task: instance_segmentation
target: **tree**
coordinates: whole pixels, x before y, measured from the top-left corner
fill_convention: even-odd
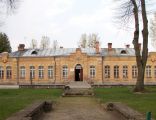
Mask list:
[[[10,53],[12,49],[11,50],[10,42],[6,34],[4,33],[0,33],[0,53],[3,52],[9,52]]]
[[[37,41],[34,39],[31,40],[30,48],[34,48],[33,49],[37,48]]]
[[[50,42],[50,38],[46,36],[42,36],[40,46],[40,48],[44,49],[49,48]]]
[[[82,34],[80,40],[78,44],[80,45],[77,45],[81,48],[86,48],[87,46],[87,36],[84,32],[84,34]]]
[[[20,0],[0,0],[0,7],[1,5],[0,12],[2,18],[2,15],[7,14],[14,12],[14,11],[17,7],[17,3],[18,4]],[[0,21],[1,23],[2,25],[2,21]]]
[[[58,46],[58,41],[57,40],[53,40],[52,48],[55,50],[57,49],[59,45]]]
[[[17,6],[17,2],[18,4],[19,0],[0,0],[0,4],[3,5],[3,12],[11,12],[16,9]],[[1,10],[2,12],[2,9]]]
[[[99,42],[100,37],[99,39],[98,34],[93,33],[89,35],[88,38],[88,47],[91,48],[95,48],[96,46],[96,42]]]
[[[150,31],[151,35],[150,34],[152,42],[153,47],[155,47],[156,49],[156,13],[154,13],[154,17],[151,21],[151,25],[150,29],[151,33]]]
[[[82,34],[79,42],[78,43],[78,47],[83,48],[88,48],[86,47],[91,48],[95,48],[96,46],[96,42],[99,42],[100,38],[99,39],[98,34],[92,33],[93,34],[89,34],[88,37],[86,34]]]
[[[129,20],[126,18],[128,18],[132,15],[133,15],[135,24],[135,28],[134,32],[133,43],[136,57],[136,61],[138,69],[138,75],[136,85],[134,89],[134,92],[140,92],[144,91],[144,77],[145,69],[147,61],[148,55],[148,23],[146,9],[146,5],[145,0],[126,0],[126,3],[125,1],[123,5],[122,3],[121,9],[124,10],[123,15],[122,13],[121,18],[124,20]],[[142,32],[143,42],[142,52],[140,51],[139,46],[139,34],[140,28],[139,24],[141,19],[142,19],[143,28]],[[141,17],[140,19],[139,12],[141,13]]]

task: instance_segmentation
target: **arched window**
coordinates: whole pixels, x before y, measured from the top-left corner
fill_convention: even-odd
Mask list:
[[[39,74],[37,75],[39,75],[39,79],[43,79],[44,77],[44,67],[43,66],[39,66],[38,70]]]
[[[26,73],[25,66],[21,66],[20,69],[20,78],[23,78],[24,80]]]
[[[137,78],[138,74],[137,66],[135,65],[133,65],[132,68],[132,78]]]
[[[62,77],[64,78],[68,78],[68,68],[65,64],[62,69]]]
[[[128,78],[128,66],[124,65],[123,68],[123,78]]]
[[[110,78],[110,66],[108,65],[107,65],[103,68],[105,68],[104,72],[105,70],[104,76],[105,74],[105,78]]]
[[[119,66],[115,65],[117,66],[114,66],[114,78],[119,78]]]
[[[31,55],[37,55],[37,51],[32,51]]]
[[[48,78],[51,78],[52,80],[54,72],[53,67],[54,66],[48,66]]]
[[[148,65],[146,67],[146,76],[147,78],[151,78],[151,67],[152,66]]]
[[[95,66],[91,65],[90,68],[90,78],[95,78],[96,71]]]
[[[0,66],[0,79],[3,79],[4,77],[4,70],[2,66]]]
[[[126,50],[123,50],[119,53],[123,54],[127,54]]]
[[[6,77],[7,79],[11,79],[12,75],[12,70],[11,66],[7,66],[6,69]]]
[[[30,66],[30,78],[33,79],[35,78],[35,67],[34,66]]]

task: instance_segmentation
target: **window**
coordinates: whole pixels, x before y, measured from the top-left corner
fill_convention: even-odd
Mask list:
[[[3,79],[4,77],[4,71],[2,66],[0,66],[0,79]]]
[[[93,66],[90,66],[90,76],[91,78],[95,78],[95,66],[91,65]]]
[[[114,78],[119,78],[119,66],[115,65],[117,66],[114,66]]]
[[[108,66],[105,66],[105,72],[104,75],[105,73],[105,78],[110,78],[110,66],[106,65]]]
[[[39,68],[39,77],[40,79],[44,78],[44,67],[43,66],[39,66],[38,70]]]
[[[37,55],[37,51],[34,51],[30,54],[33,55]]]
[[[51,78],[52,80],[53,76],[53,72],[54,74],[53,67],[54,66],[48,66],[48,78]]]
[[[6,77],[7,79],[11,79],[12,75],[12,73],[11,66],[7,66],[6,69]]]
[[[146,76],[147,78],[151,78],[151,67],[152,66],[148,65],[146,67]]]
[[[154,76],[156,79],[156,66],[154,66]]]
[[[123,78],[128,78],[128,66],[124,65],[123,68]]]
[[[132,67],[132,78],[137,78],[138,72],[137,67],[138,66],[134,65]]]
[[[124,49],[123,51],[122,49],[121,54],[126,54],[127,53]]]
[[[68,76],[68,68],[65,64],[65,66],[63,66],[63,72],[62,70],[63,74],[62,73],[63,77],[63,78],[67,78]]]
[[[20,69],[20,78],[25,78],[26,70],[25,71],[25,66],[21,66]]]
[[[35,67],[34,66],[30,66],[30,78],[33,79],[35,78]]]

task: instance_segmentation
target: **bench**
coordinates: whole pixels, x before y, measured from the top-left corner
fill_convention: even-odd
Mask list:
[[[33,104],[32,105],[27,107],[28,108],[23,109],[18,112],[14,114],[10,117],[6,120],[38,120],[41,116],[42,118],[42,116],[44,112],[48,112],[52,110],[52,102],[50,101],[43,101],[41,102],[37,102]]]

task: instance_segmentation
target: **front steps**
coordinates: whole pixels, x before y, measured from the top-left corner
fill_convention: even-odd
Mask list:
[[[93,96],[94,95],[93,88],[92,90],[91,85],[86,82],[73,82],[69,83],[69,84],[65,86],[64,93],[63,92],[62,96]]]

